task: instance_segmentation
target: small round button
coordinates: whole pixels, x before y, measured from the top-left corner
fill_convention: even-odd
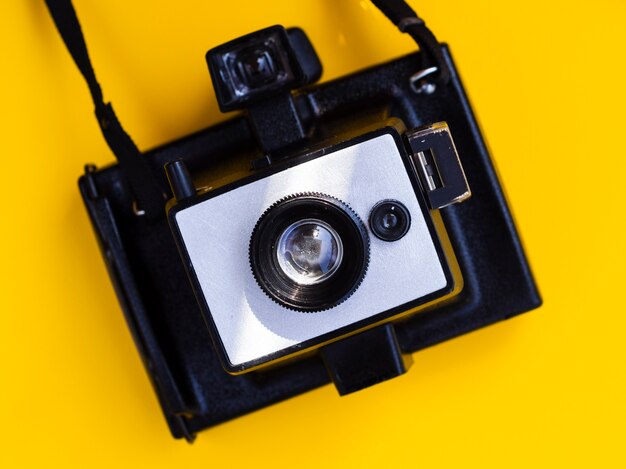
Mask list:
[[[375,205],[370,212],[369,223],[372,233],[378,238],[384,241],[395,241],[401,239],[408,231],[410,227],[410,214],[407,208],[401,202],[394,200],[383,200]]]

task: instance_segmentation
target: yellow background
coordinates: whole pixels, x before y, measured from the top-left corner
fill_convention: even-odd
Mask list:
[[[120,311],[75,184],[85,162],[105,165],[113,160],[99,132],[86,87],[54,29],[41,1],[3,0],[0,7],[2,167],[0,189],[4,197],[0,244],[2,264],[0,288],[0,467],[279,467],[564,467],[626,467],[625,347],[624,268],[624,178],[626,3],[618,0],[493,2],[485,1],[411,2],[441,39],[449,43],[492,150],[546,304],[539,310],[420,352],[408,375],[342,399],[330,385],[201,433],[193,447],[171,438]],[[324,81],[406,53],[414,46],[367,3],[356,0],[243,1],[75,1],[98,75],[122,122],[143,150],[221,121],[203,56],[209,47],[273,23],[302,26],[309,34],[325,66]]]

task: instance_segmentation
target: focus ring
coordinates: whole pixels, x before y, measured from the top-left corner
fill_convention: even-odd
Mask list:
[[[249,248],[249,256],[251,268],[256,281],[263,291],[275,302],[287,308],[304,312],[316,312],[332,308],[346,300],[357,289],[365,275],[369,260],[369,237],[365,225],[354,211],[345,203],[329,195],[318,193],[299,193],[281,199],[268,208],[259,219],[252,233]],[[281,269],[276,252],[278,240],[285,229],[294,223],[305,219],[316,219],[332,227],[339,235],[344,247],[343,259],[336,272],[330,277],[321,282],[313,284],[298,284]]]

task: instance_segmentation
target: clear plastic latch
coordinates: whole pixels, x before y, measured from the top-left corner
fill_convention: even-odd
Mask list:
[[[462,202],[472,195],[448,126],[444,121],[427,126],[411,130],[406,133],[406,137],[414,169],[420,180],[428,203],[431,209],[439,209],[455,203]]]

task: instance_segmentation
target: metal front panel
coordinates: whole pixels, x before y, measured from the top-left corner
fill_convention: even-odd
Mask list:
[[[394,139],[391,135],[385,134],[301,164],[219,195],[178,212],[175,218],[198,281],[228,359],[232,365],[240,365],[300,344],[442,289],[447,283],[438,255]],[[264,294],[253,277],[248,258],[250,235],[261,214],[278,199],[300,192],[321,192],[338,198],[349,204],[366,224],[371,207],[382,199],[397,199],[411,211],[411,227],[405,237],[395,242],[384,242],[371,235],[370,262],[365,278],[355,293],[343,303],[326,311],[311,313],[296,312],[280,306]]]

